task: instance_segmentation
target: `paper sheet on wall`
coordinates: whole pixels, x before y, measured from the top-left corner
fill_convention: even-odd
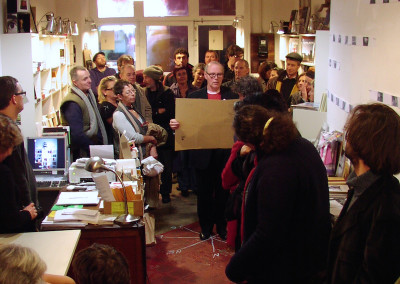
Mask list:
[[[196,99],[176,99],[176,118],[180,123],[180,128],[175,131],[175,150],[202,149],[230,149],[234,143],[233,139],[234,133],[232,125],[234,114],[233,105],[238,100],[224,100],[220,101],[216,100]]]
[[[212,50],[223,50],[223,31],[221,30],[210,30],[209,33],[209,49]]]
[[[100,34],[100,42],[101,50],[114,50],[115,48],[115,42],[114,35],[114,31],[102,31]]]

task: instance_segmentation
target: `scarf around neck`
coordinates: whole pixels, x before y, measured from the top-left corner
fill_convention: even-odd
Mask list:
[[[95,97],[91,89],[88,90],[88,95],[85,95],[80,89],[75,86],[71,86],[72,91],[82,99],[86,106],[88,110],[90,122],[90,126],[89,128],[85,133],[86,136],[91,137],[97,134],[99,127],[101,132],[101,133],[103,141],[103,145],[107,145],[108,141],[106,131],[98,109]]]

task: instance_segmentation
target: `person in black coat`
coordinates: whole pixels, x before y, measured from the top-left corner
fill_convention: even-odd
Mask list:
[[[144,82],[146,86],[145,91],[146,96],[152,108],[152,119],[154,123],[159,125],[167,131],[168,135],[166,144],[161,146],[157,147],[158,157],[159,161],[164,165],[164,169],[161,175],[161,180],[160,193],[162,196],[162,203],[168,203],[171,201],[170,196],[172,189],[172,167],[174,144],[174,139],[173,132],[169,125],[170,120],[175,117],[175,104],[174,95],[170,88],[162,85],[161,80],[164,71],[159,67],[155,65],[151,65],[143,71]]]
[[[400,140],[400,116],[388,106],[376,103],[368,105],[360,105],[355,107],[345,126],[346,134],[346,144],[345,153],[354,166],[354,171],[349,176],[347,180],[349,187],[348,197],[332,231],[329,250],[328,269],[328,283],[394,283],[400,276],[400,189],[399,181],[392,175],[400,173],[400,148],[397,144]]]
[[[35,219],[37,216],[37,211],[33,202],[26,206],[24,206],[23,199],[19,191],[17,190],[14,175],[10,168],[2,162],[13,152],[14,147],[22,143],[23,139],[19,129],[15,123],[6,116],[0,115],[0,233],[13,233],[35,231]]]
[[[200,239],[204,240],[209,238],[213,231],[214,223],[221,239],[226,239],[226,220],[224,214],[225,207],[229,192],[222,188],[221,174],[230,154],[230,149],[202,149],[200,150],[190,150],[189,157],[189,165],[195,169],[196,180],[198,189],[197,194],[197,205],[199,221],[201,228]],[[230,88],[221,86],[224,74],[224,67],[218,62],[213,61],[208,64],[205,69],[205,77],[207,81],[207,87],[189,94],[188,99],[207,99],[222,100],[237,99],[238,95],[231,92]],[[169,122],[173,130],[179,128],[179,122],[174,119]]]
[[[27,156],[23,140],[20,144],[15,146],[12,154],[5,158],[2,164],[6,165],[10,170],[13,173],[15,185],[12,189],[8,186],[6,181],[2,184],[7,186],[10,190],[15,190],[21,204],[21,210],[32,203],[34,203],[39,215],[35,222],[29,230],[30,231],[35,231],[39,229],[40,225],[40,220],[43,216],[43,211],[39,204],[38,196],[35,177],[30,163]],[[16,78],[9,76],[2,76],[0,79],[0,115],[4,116],[12,120],[15,126],[19,115],[24,110],[24,102],[26,99],[26,93]]]
[[[289,115],[271,111],[259,106],[244,106],[237,111],[234,120],[234,128],[238,138],[256,151],[258,162],[257,167],[250,173],[244,196],[244,216],[242,227],[243,245],[231,259],[226,268],[226,275],[232,282],[265,283],[313,283],[322,276],[318,275],[325,271],[329,236],[331,228],[329,210],[329,196],[326,170],[314,146],[308,141],[300,136]]]

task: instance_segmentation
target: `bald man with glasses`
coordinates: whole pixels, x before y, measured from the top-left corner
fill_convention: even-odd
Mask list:
[[[200,239],[205,240],[209,238],[213,232],[213,228],[215,223],[217,232],[220,238],[226,240],[226,220],[224,214],[225,207],[229,192],[222,188],[221,174],[230,154],[230,149],[202,149],[200,150],[190,150],[189,160],[190,166],[194,168],[195,172],[198,190],[197,193],[197,205],[199,221],[201,228]],[[221,86],[224,75],[224,67],[218,62],[212,60],[205,68],[205,78],[207,81],[207,87],[201,89],[188,95],[188,98],[199,99],[222,100],[237,99],[238,95],[231,92],[230,88]],[[175,130],[179,128],[179,122],[173,118],[170,122],[171,129]]]

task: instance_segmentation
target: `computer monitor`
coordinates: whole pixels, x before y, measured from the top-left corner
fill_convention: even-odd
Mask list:
[[[34,172],[57,172],[61,171],[65,172],[68,168],[67,149],[67,136],[46,136],[44,137],[31,137],[27,138],[27,149],[29,162],[31,163]]]

